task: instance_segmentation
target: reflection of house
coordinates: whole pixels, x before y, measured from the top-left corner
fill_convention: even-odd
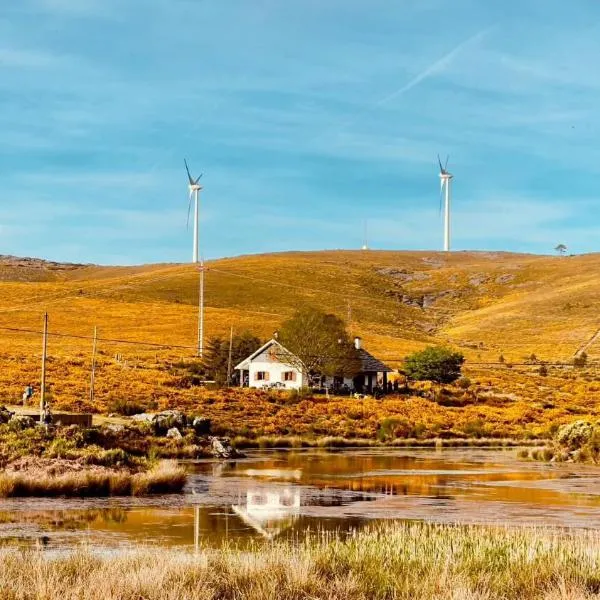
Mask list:
[[[299,365],[300,361],[286,350],[277,340],[272,339],[235,367],[240,371],[240,379],[241,385],[253,388],[275,386],[290,389],[299,389],[309,385],[308,377],[302,371]],[[353,378],[333,377],[323,377],[323,384],[329,387],[340,387],[344,385],[351,389],[361,392],[372,392],[377,385],[387,390],[387,376],[392,370],[368,352],[362,348],[361,339],[357,337],[355,341],[356,352],[361,366],[360,372]]]
[[[273,489],[264,490],[260,489],[252,489],[247,492],[246,504],[233,505],[232,509],[244,522],[268,539],[272,539],[291,526],[298,516],[301,503],[299,491],[289,488],[279,490]]]

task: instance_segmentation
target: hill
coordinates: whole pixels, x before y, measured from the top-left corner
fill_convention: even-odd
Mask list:
[[[464,351],[472,374],[500,384],[507,378],[504,368],[477,363],[498,363],[500,355],[509,363],[521,363],[532,355],[549,362],[568,362],[584,347],[592,359],[598,355],[596,306],[600,297],[600,255],[554,257],[492,252],[458,252],[324,251],[245,256],[210,261],[206,275],[206,336],[226,335],[232,325],[236,331],[249,330],[265,339],[300,306],[308,303],[346,318],[353,334],[362,336],[369,351],[396,368],[407,353],[431,343],[446,343]],[[81,337],[50,337],[50,373],[55,399],[84,402],[87,395],[93,327],[99,327],[100,346],[97,400],[107,405],[117,397],[155,399],[191,397],[192,392],[183,384],[176,365],[193,357],[197,330],[198,270],[192,265],[163,264],[134,267],[110,267],[48,263],[39,260],[0,256],[0,392],[6,401],[17,398],[26,382],[39,380],[40,331],[43,311],[49,311],[51,333]],[[149,342],[170,348],[124,342]]]

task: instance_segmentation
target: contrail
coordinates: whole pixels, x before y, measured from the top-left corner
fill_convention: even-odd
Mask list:
[[[488,34],[492,26],[481,31],[462,42],[444,56],[432,64],[423,71],[417,75],[402,87],[383,98],[375,102],[373,106],[380,106],[406,93],[434,74],[438,72],[451,63],[454,58],[463,50],[470,45],[479,41]]]
[[[494,26],[482,30],[467,39],[463,41],[441,58],[432,64],[400,88],[368,106],[345,122],[334,132],[339,133],[358,121],[361,115],[375,108],[383,105],[396,98],[400,97],[417,86],[422,82],[436,73],[440,72],[443,68],[450,64],[457,55],[467,47],[483,39],[494,27]],[[316,136],[312,141],[314,142],[332,133],[323,133]]]

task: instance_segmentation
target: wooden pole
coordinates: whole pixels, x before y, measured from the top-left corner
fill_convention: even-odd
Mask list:
[[[92,363],[90,385],[90,402],[94,403],[95,393],[95,379],[96,363],[97,341],[97,326],[95,326],[94,329],[93,345],[92,354]]]
[[[201,259],[199,269],[200,273],[199,290],[198,322],[198,346],[197,353],[200,358],[203,358],[204,344],[204,266],[203,259]]]
[[[47,311],[44,315],[43,342],[42,357],[41,389],[40,398],[40,423],[43,424],[44,420],[46,393],[46,365],[47,351],[48,329],[48,315]]]
[[[227,381],[228,388],[231,384],[232,357],[233,332],[233,326],[231,326],[230,332],[229,349],[228,358]]]

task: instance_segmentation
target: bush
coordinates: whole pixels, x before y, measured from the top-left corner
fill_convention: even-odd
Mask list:
[[[107,406],[107,411],[110,413],[114,413],[126,416],[132,416],[146,412],[147,407],[134,401],[119,399],[112,399]]]
[[[471,385],[471,380],[467,377],[463,376],[458,379],[457,384],[458,387],[465,390],[468,389]]]
[[[594,430],[592,424],[586,421],[580,420],[560,427],[557,437],[557,441],[561,446],[569,448],[571,450],[575,450],[579,449],[584,445],[591,441]]]
[[[422,351],[414,353],[405,359],[404,371],[410,379],[418,381],[430,381],[442,384],[455,382],[460,376],[463,362],[465,357],[461,354],[442,347],[435,347],[431,346]]]
[[[573,361],[573,363],[574,367],[578,368],[582,368],[586,366],[587,362],[588,356],[586,352],[582,352],[576,356]]]

